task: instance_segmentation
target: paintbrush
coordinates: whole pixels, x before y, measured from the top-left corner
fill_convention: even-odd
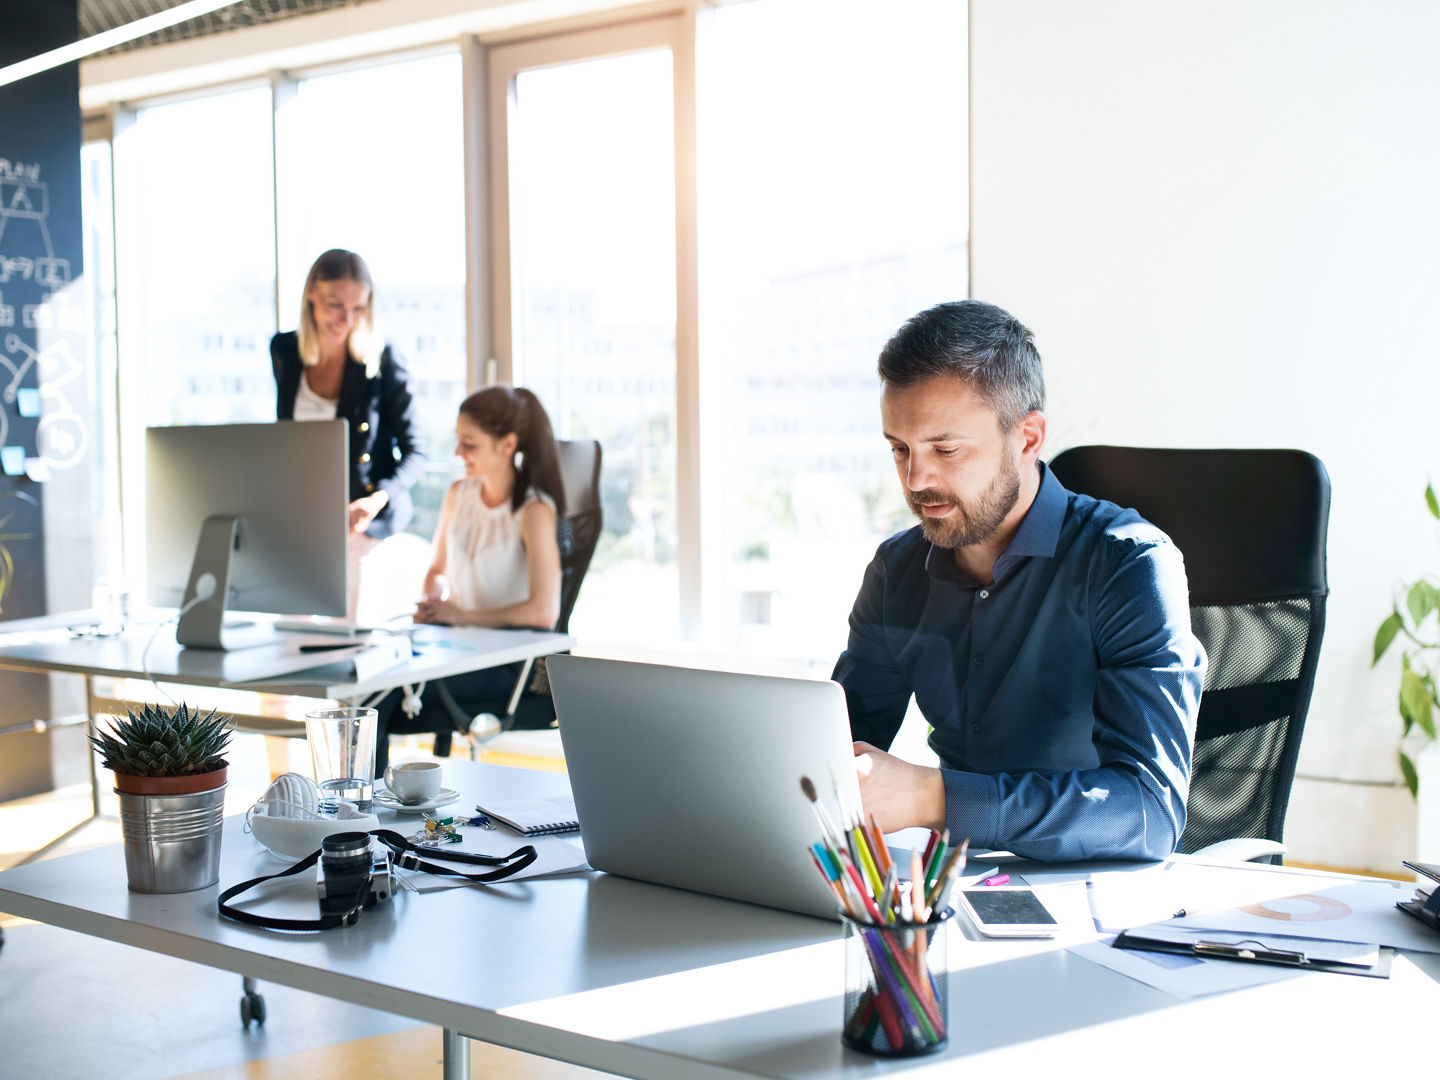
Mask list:
[[[824,806],[818,799],[818,792],[814,783],[808,776],[802,776],[800,783],[802,791],[811,804],[828,845],[835,851],[846,850],[847,846],[841,838],[839,831],[835,828]]]

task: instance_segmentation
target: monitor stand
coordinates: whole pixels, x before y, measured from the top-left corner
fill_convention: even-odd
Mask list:
[[[241,518],[233,515],[211,515],[203,523],[182,604],[176,632],[176,640],[181,646],[225,650],[245,649],[275,643],[278,639],[273,627],[267,624],[225,625],[232,556],[238,545]]]

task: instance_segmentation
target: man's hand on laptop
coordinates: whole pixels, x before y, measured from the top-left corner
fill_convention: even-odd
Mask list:
[[[876,818],[882,831],[887,833],[913,825],[943,830],[945,818],[945,791],[940,769],[914,765],[861,740],[853,743],[862,803],[866,814]]]

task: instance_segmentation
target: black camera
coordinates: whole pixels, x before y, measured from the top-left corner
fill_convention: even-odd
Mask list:
[[[394,879],[388,851],[372,852],[370,834],[362,832],[341,832],[322,838],[317,882],[319,906],[323,915],[346,915],[391,899],[394,892]]]

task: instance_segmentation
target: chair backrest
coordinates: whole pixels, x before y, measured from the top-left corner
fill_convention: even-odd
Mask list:
[[[559,461],[566,502],[566,515],[557,522],[557,538],[560,550],[562,569],[560,608],[556,629],[566,633],[580,587],[594,553],[602,527],[600,491],[601,446],[596,440],[558,441]]]
[[[1323,633],[1327,589],[1326,544],[1330,497],[1329,478],[1320,460],[1303,451],[1268,449],[1246,450],[1170,449],[1088,446],[1064,450],[1049,466],[1065,487],[1133,509],[1168,534],[1183,555],[1189,584],[1192,626],[1210,658],[1197,724],[1187,822],[1180,849],[1189,853],[1215,841],[1239,837],[1262,837],[1280,842]]]

